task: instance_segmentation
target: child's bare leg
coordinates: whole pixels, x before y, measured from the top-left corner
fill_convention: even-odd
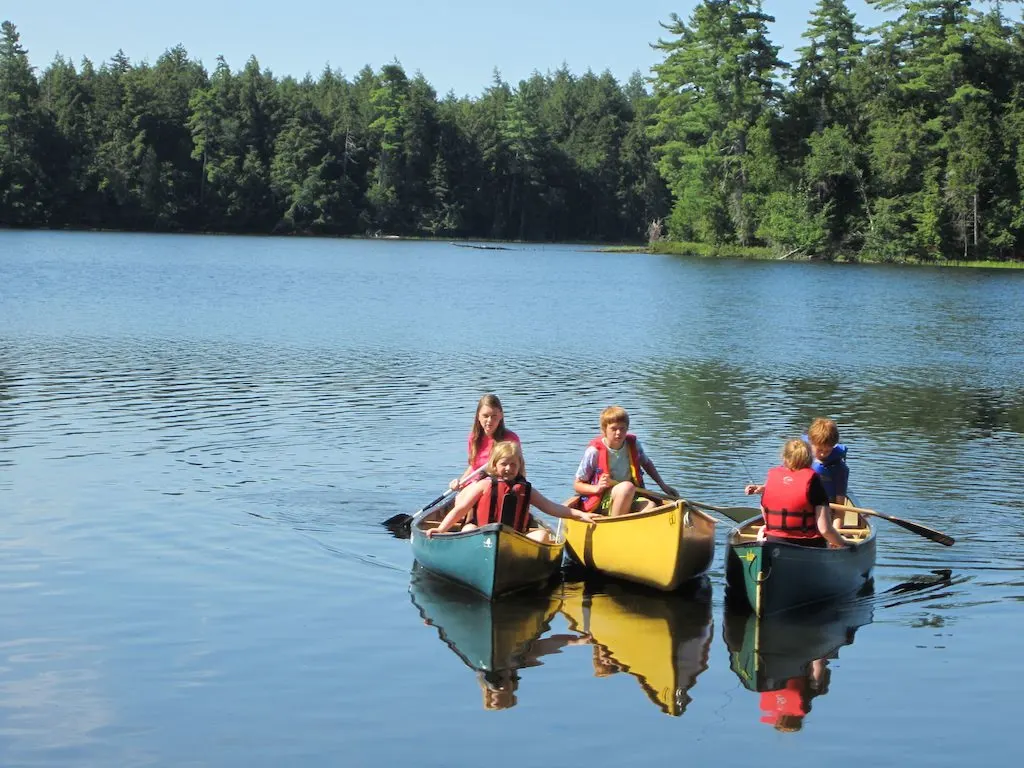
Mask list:
[[[610,491],[611,504],[609,512],[609,516],[619,516],[632,512],[632,503],[635,497],[636,489],[635,485],[631,482],[626,481],[617,483]]]
[[[658,504],[652,499],[647,497],[637,496],[632,505],[632,511],[637,512],[645,512],[654,509]]]
[[[537,528],[531,530],[526,534],[527,538],[543,543],[549,543],[550,539],[548,531],[543,528]]]
[[[473,530],[479,527],[475,524],[470,522],[465,522],[462,526],[460,530],[463,532]]]

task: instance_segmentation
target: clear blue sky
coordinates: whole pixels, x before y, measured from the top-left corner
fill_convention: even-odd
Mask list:
[[[365,64],[375,69],[397,59],[410,75],[419,70],[442,96],[451,89],[458,95],[479,96],[490,83],[495,67],[513,86],[536,70],[545,73],[566,63],[573,73],[610,71],[621,83],[638,69],[645,75],[660,56],[648,46],[664,32],[659,25],[674,11],[687,20],[697,3],[692,0],[523,0],[506,5],[482,0],[295,0],[285,3],[262,0],[175,0],[157,5],[138,0],[2,0],[0,18],[14,22],[33,65],[42,71],[58,52],[78,63],[86,56],[98,65],[122,49],[132,62],[154,61],[162,52],[180,43],[211,71],[218,55],[223,55],[233,71],[240,70],[251,54],[278,76],[317,74],[328,64],[351,79]],[[783,47],[782,58],[792,60],[816,0],[765,0],[765,11],[778,19],[771,29],[772,40]],[[861,0],[846,0],[862,26],[877,24],[884,17]]]

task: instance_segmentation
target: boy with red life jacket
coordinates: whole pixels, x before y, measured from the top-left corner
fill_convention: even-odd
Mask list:
[[[811,448],[804,440],[794,439],[786,443],[782,452],[783,465],[770,470],[763,485],[750,484],[744,488],[747,495],[761,493],[761,508],[765,523],[759,534],[759,539],[781,541],[815,547],[831,546],[841,548],[848,546],[834,527],[827,493],[818,474],[812,469]]]
[[[676,491],[664,482],[653,463],[646,455],[636,436],[628,433],[629,414],[620,406],[610,406],[601,413],[601,434],[590,441],[575,475],[574,490],[580,496],[583,509],[613,516],[639,511],[655,506],[655,502],[649,499],[636,499],[636,490],[643,487],[643,470],[649,474],[668,496],[677,497]]]
[[[501,522],[537,541],[548,541],[547,529],[530,527],[532,520],[528,509],[532,506],[554,517],[571,518],[590,523],[597,522],[589,512],[571,509],[549,500],[527,482],[524,476],[525,464],[519,442],[504,441],[493,445],[486,468],[486,476],[470,484],[460,491],[451,510],[436,528],[425,531],[427,536],[446,533],[468,514],[468,518],[461,530],[466,531],[485,525]]]

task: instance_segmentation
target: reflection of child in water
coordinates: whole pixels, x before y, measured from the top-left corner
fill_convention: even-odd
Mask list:
[[[518,687],[519,677],[516,669],[503,669],[505,670],[478,671],[477,679],[483,693],[483,705],[486,710],[501,710],[510,708],[516,705],[517,701],[515,693]]]
[[[781,689],[762,692],[760,707],[765,714],[761,717],[761,722],[772,724],[780,732],[794,732],[802,729],[803,719],[811,711],[811,701],[814,697],[827,693],[830,677],[830,672],[825,659],[817,659],[811,662],[808,674],[788,679]]]
[[[518,669],[543,665],[539,657],[559,652],[561,648],[574,645],[585,645],[591,641],[588,635],[579,636],[574,634],[558,634],[536,640],[530,644],[528,651],[524,654],[517,668],[483,671],[477,671],[477,680],[483,692],[483,705],[486,710],[501,710],[513,707],[517,702],[516,692],[519,682]]]
[[[598,643],[593,643],[593,665],[595,677],[605,677],[623,671],[622,667],[614,658],[605,646]]]

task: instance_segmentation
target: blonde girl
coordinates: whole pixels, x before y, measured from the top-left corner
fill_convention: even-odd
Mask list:
[[[569,508],[548,499],[524,480],[525,463],[519,443],[510,441],[502,441],[493,446],[485,469],[487,476],[470,484],[460,491],[451,510],[437,527],[426,532],[428,537],[449,532],[458,522],[470,515],[469,520],[462,525],[462,532],[478,528],[477,520],[487,515],[487,511],[479,508],[486,492],[491,490],[493,481],[503,485],[504,492],[511,492],[514,486],[527,496],[530,505],[553,517],[570,518],[590,523],[596,522],[596,517],[590,513]],[[528,530],[524,527],[520,532],[537,541],[545,542],[550,540],[547,530],[539,527]]]

